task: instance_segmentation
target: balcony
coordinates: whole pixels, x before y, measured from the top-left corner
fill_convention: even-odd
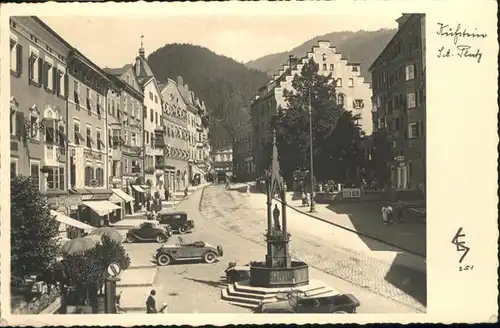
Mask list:
[[[52,145],[45,145],[44,150],[44,162],[45,166],[51,167],[55,167],[59,166],[59,162],[57,154],[57,149],[58,147],[54,144]]]

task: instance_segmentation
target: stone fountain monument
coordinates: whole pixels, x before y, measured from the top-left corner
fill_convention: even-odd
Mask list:
[[[280,173],[275,133],[274,131],[272,149],[272,163],[266,180],[267,210],[267,229],[264,235],[267,246],[267,253],[264,261],[254,261],[250,263],[249,268],[250,276],[249,280],[241,281],[230,284],[220,292],[222,299],[236,305],[253,308],[262,302],[273,302],[277,300],[278,294],[289,291],[298,290],[306,293],[311,296],[316,295],[338,294],[336,290],[320,281],[309,279],[309,268],[306,262],[292,260],[289,249],[291,239],[287,224],[287,204],[283,178]],[[272,208],[273,199],[281,203],[281,212],[278,205]]]
[[[275,133],[273,133],[273,143],[271,167],[266,181],[267,207],[267,230],[265,235],[267,247],[267,254],[265,258],[265,262],[252,262],[250,266],[250,285],[257,287],[291,287],[305,285],[309,283],[308,266],[306,263],[299,261],[292,261],[289,251],[290,235],[287,225],[287,204],[283,178],[280,174],[280,168],[279,164]],[[281,211],[279,211],[277,204],[273,212],[272,206],[272,202],[275,197],[281,202]]]

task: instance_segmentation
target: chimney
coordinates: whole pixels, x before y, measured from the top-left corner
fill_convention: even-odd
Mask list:
[[[183,86],[183,78],[181,76],[177,76],[177,82],[178,86]]]

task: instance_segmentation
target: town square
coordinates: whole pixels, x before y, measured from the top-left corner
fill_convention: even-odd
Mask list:
[[[61,27],[63,17],[10,16],[10,142],[11,312],[24,314],[253,313],[327,313],[340,314],[425,313],[427,309],[426,224],[426,14],[402,14],[389,19],[387,24],[371,31],[339,32],[314,38],[287,54],[275,54],[276,66],[264,67],[265,60],[240,62],[195,44],[162,41],[165,46],[147,46],[152,37],[136,28],[135,47],[125,61],[111,68],[96,59]]]

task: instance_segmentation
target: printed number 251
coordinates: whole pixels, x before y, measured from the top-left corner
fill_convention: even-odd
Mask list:
[[[473,270],[474,266],[472,265],[464,265],[466,266],[461,266],[459,267],[459,271],[462,271]]]

